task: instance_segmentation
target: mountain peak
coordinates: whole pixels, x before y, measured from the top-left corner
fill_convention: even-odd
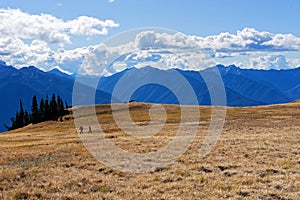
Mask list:
[[[3,66],[7,66],[6,62],[5,62],[1,60],[0,61],[0,66],[2,67]]]
[[[47,72],[49,73],[57,75],[67,75],[67,74],[63,72],[56,68],[54,68],[49,71]]]
[[[54,68],[49,71],[47,72],[54,73],[63,73],[63,72],[56,68]]]
[[[43,71],[39,69],[34,66],[27,66],[29,67],[24,67],[19,69],[20,71],[27,72],[36,72],[34,73],[38,72],[41,73],[39,72],[43,72]]]
[[[240,68],[233,64],[234,65],[223,66],[225,65],[219,64],[215,66],[219,71],[222,75],[224,75],[228,73],[235,74],[237,75],[240,74],[241,68]]]
[[[7,63],[1,60],[0,61],[0,67],[3,68],[9,69],[7,68],[13,69],[17,69],[12,66],[5,64]]]
[[[47,73],[61,77],[69,78],[73,78],[72,77],[73,74],[68,73],[60,70],[61,69],[55,68],[54,68],[49,71]]]
[[[11,66],[8,66],[5,62],[0,60],[0,78],[2,78],[14,73],[15,72],[19,71],[15,68]]]
[[[48,71],[48,73],[62,74],[65,75],[71,75],[75,74],[68,71],[64,70],[59,67],[55,67]]]
[[[34,66],[28,66],[27,69],[30,70],[35,70],[42,71],[40,70]]]

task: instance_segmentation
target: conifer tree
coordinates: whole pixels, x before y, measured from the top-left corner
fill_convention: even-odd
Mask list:
[[[9,130],[17,129],[18,127],[18,123],[17,123],[19,119],[19,113],[17,110],[15,117],[14,117],[10,119],[12,123],[12,124]]]
[[[64,114],[64,106],[62,98],[58,95],[57,99],[58,113],[58,117],[62,117]]]
[[[24,124],[25,126],[29,124],[30,124],[30,117],[27,111],[25,109],[24,116]]]
[[[58,114],[57,107],[57,103],[55,94],[53,93],[50,103],[50,119],[55,121],[56,119],[57,121],[57,115],[58,117],[57,112]]]
[[[31,113],[32,111],[31,118],[31,122],[34,123],[38,123],[39,121],[39,110],[37,101],[37,97],[35,96],[33,96],[32,102]]]
[[[56,120],[60,119],[62,122],[62,117],[69,112],[65,110],[64,103],[63,99],[58,95],[56,100],[56,95],[53,93],[49,104],[48,95],[47,95],[45,101],[43,97],[38,105],[37,96],[33,96],[32,101],[31,110],[31,114],[30,114],[25,110],[24,110],[22,101],[20,98],[20,110],[16,112],[16,113],[15,117],[10,118],[12,126],[3,125],[8,129],[6,130],[11,130],[23,127],[29,124],[30,123],[38,123],[43,121],[52,120]],[[65,103],[68,108],[68,105],[66,101],[65,102]]]
[[[69,107],[68,103],[65,99],[65,108],[68,109]]]
[[[45,106],[44,115],[44,120],[46,121],[50,119],[50,110],[48,96],[47,94],[45,101],[45,103],[44,108]]]
[[[17,128],[23,127],[25,123],[24,122],[24,116],[25,118],[24,114],[25,115],[23,107],[22,100],[20,100],[20,112],[19,112],[17,117],[16,115],[16,124]]]
[[[23,107],[22,100],[20,100],[20,111],[17,111],[15,117],[10,118],[12,125],[10,127],[6,125],[3,125],[9,130],[11,130],[23,127],[28,124],[25,123],[25,113]]]
[[[45,105],[43,97],[40,102],[39,110],[40,116],[39,122],[40,121],[44,121],[45,119]]]

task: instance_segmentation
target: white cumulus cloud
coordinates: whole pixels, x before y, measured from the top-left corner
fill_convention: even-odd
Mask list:
[[[45,69],[50,69],[60,64],[69,67],[73,64],[79,67],[83,61],[85,55],[87,51],[86,48],[79,48],[71,50],[64,50],[63,47],[66,44],[72,43],[72,36],[81,36],[106,35],[110,29],[114,28],[120,25],[112,20],[101,20],[96,18],[85,16],[80,16],[74,19],[68,20],[63,20],[48,14],[43,14],[35,15],[24,12],[18,9],[0,9],[0,59],[11,65],[18,67],[32,65]],[[50,48],[56,45],[61,48],[57,51]]]
[[[288,63],[284,55],[268,55],[267,56],[263,56],[255,57],[250,59],[250,63],[249,67],[251,68],[258,69],[277,69],[275,70],[284,69],[290,69],[291,67],[290,63]]]
[[[9,38],[27,39],[31,40],[36,39],[44,41],[48,43],[61,44],[71,43],[70,35],[103,35],[107,34],[109,29],[114,28],[120,25],[111,20],[101,20],[96,18],[84,16],[80,16],[76,19],[66,21],[55,17],[49,14],[45,14],[35,15],[23,12],[18,9],[0,9],[0,37],[3,38],[11,37]]]
[[[83,35],[85,36],[106,34],[108,30],[119,25],[111,20],[100,20],[95,18],[84,16],[80,16],[75,19],[66,21],[47,14],[35,15],[24,13],[22,11],[10,9],[6,10],[0,9],[0,59],[14,66],[34,65],[46,70],[57,66],[67,71],[75,72],[79,69],[81,74],[101,74],[104,70],[108,74],[113,72],[114,67],[116,71],[128,66],[141,66],[149,64],[155,65],[153,62],[160,61],[160,66],[164,66],[167,68],[196,69],[201,69],[214,64],[213,59],[220,61],[226,60],[231,62],[228,64],[239,63],[245,68],[268,69],[286,69],[292,67],[298,67],[300,63],[298,57],[288,58],[288,52],[300,52],[300,38],[290,34],[277,34],[258,31],[252,28],[245,28],[235,33],[230,33],[226,32],[215,35],[205,37],[188,35],[181,33],[166,33],[150,31],[143,31],[137,34],[132,41],[118,46],[111,46],[108,44],[102,44],[66,50],[62,46],[57,51],[50,48],[50,43],[59,44],[63,44],[71,42],[71,35]],[[110,64],[123,55],[125,64],[119,61],[114,64]],[[112,71],[105,68],[111,65]],[[144,64],[139,64],[140,60],[144,60]],[[7,13],[12,13],[12,16],[8,16]],[[5,18],[6,14],[9,19]]]
[[[227,32],[216,35],[204,37],[196,36],[191,36],[185,35],[181,33],[171,34],[157,33],[150,31],[144,32],[138,35],[135,42],[137,47],[144,49],[155,48],[153,49],[161,48],[165,48],[172,47],[190,49],[204,49],[208,50],[212,52],[213,56],[220,57],[233,56],[237,54],[245,54],[255,52],[267,52],[290,51],[296,51],[300,50],[300,38],[297,37],[291,34],[275,34],[268,32],[260,32],[252,28],[244,28],[243,30],[239,31],[235,34],[231,34]]]

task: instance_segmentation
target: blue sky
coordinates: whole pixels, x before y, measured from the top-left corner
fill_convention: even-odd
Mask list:
[[[51,34],[41,38],[41,35],[32,34],[32,32],[26,33],[22,35],[8,32],[2,28],[2,36],[8,36],[8,34],[15,35],[9,42],[3,42],[2,49],[0,44],[0,54],[14,54],[13,48],[8,48],[9,44],[12,40],[20,39],[17,43],[23,42],[30,46],[28,51],[34,51],[38,48],[43,48],[42,51],[52,55],[59,50],[73,50],[79,48],[97,45],[106,39],[121,32],[137,28],[146,27],[158,27],[172,29],[180,32],[188,36],[194,35],[202,38],[219,35],[223,33],[227,33],[232,34],[227,37],[236,36],[238,31],[249,34],[255,37],[262,32],[266,32],[273,37],[277,38],[272,43],[274,50],[261,51],[261,47],[257,48],[257,54],[252,53],[248,55],[253,49],[247,50],[240,54],[234,53],[224,55],[219,52],[213,56],[215,61],[219,63],[230,64],[239,64],[249,68],[249,66],[255,67],[254,63],[261,62],[256,68],[287,68],[300,66],[298,45],[291,47],[291,44],[297,44],[300,37],[300,1],[294,0],[253,0],[249,1],[237,0],[189,0],[185,1],[177,0],[87,0],[83,1],[59,0],[0,0],[0,9],[7,14],[13,13],[17,16],[24,16],[20,13],[16,13],[15,9],[19,9],[20,12],[29,14],[27,17],[35,15],[40,16],[44,13],[66,22],[73,21],[82,16],[90,17],[90,21],[97,19],[102,21],[111,20],[111,23],[94,22],[98,25],[102,24],[100,28],[94,30],[92,26],[85,30],[74,30],[68,26],[67,31],[65,26],[57,32],[61,33],[53,38]],[[41,63],[31,63],[46,69],[53,67],[54,63],[60,67],[72,71],[70,64],[80,64],[73,59],[72,62],[66,62],[58,61],[43,67]],[[22,56],[21,54],[14,58],[8,56],[0,58],[7,62],[18,66],[26,65],[26,60],[22,61],[15,61]],[[10,24],[12,23],[3,19],[0,23],[6,23]],[[19,27],[25,23],[21,22],[15,26]],[[252,59],[252,61],[244,62],[245,59]],[[93,30],[95,34],[86,33]],[[28,48],[23,45],[17,44],[23,48]],[[276,34],[284,34],[283,38]],[[290,33],[294,38],[288,37]],[[42,19],[40,23],[45,23]],[[47,31],[57,31],[53,29]],[[58,43],[56,39],[60,37]],[[36,40],[33,45],[32,40]],[[14,29],[13,25],[9,28]],[[103,28],[107,29],[102,32]],[[95,30],[99,30],[96,34]],[[285,40],[286,44],[282,44]],[[27,57],[33,54],[28,54]]]
[[[147,27],[160,27],[174,29],[189,34],[194,34],[204,36],[215,34],[226,31],[233,33],[245,27],[251,27],[261,31],[263,30],[275,33],[291,33],[300,37],[300,28],[299,24],[300,14],[300,1],[294,0],[253,0],[249,1],[233,0],[186,0],[188,1],[174,0],[116,0],[110,4],[108,0],[87,0],[83,1],[63,0],[25,0],[0,0],[0,8],[19,8],[23,11],[34,14],[47,13],[51,14],[59,18],[70,19],[83,15],[90,16],[102,19],[112,19],[121,24],[120,29],[112,31],[114,33],[134,28]]]

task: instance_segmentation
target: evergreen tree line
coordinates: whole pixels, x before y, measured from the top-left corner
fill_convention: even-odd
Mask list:
[[[16,112],[16,115],[10,119],[13,125],[9,126],[5,125],[8,131],[11,130],[23,127],[31,123],[35,124],[40,122],[52,120],[56,122],[59,118],[62,122],[62,117],[67,114],[68,114],[68,111],[64,108],[68,108],[68,104],[66,100],[64,104],[64,101],[58,94],[57,99],[55,94],[53,94],[49,102],[48,95],[47,95],[45,99],[43,97],[40,101],[40,104],[38,104],[37,96],[33,96],[32,101],[31,109],[31,113],[29,115],[28,111],[24,110],[22,100],[20,100],[20,110]]]

